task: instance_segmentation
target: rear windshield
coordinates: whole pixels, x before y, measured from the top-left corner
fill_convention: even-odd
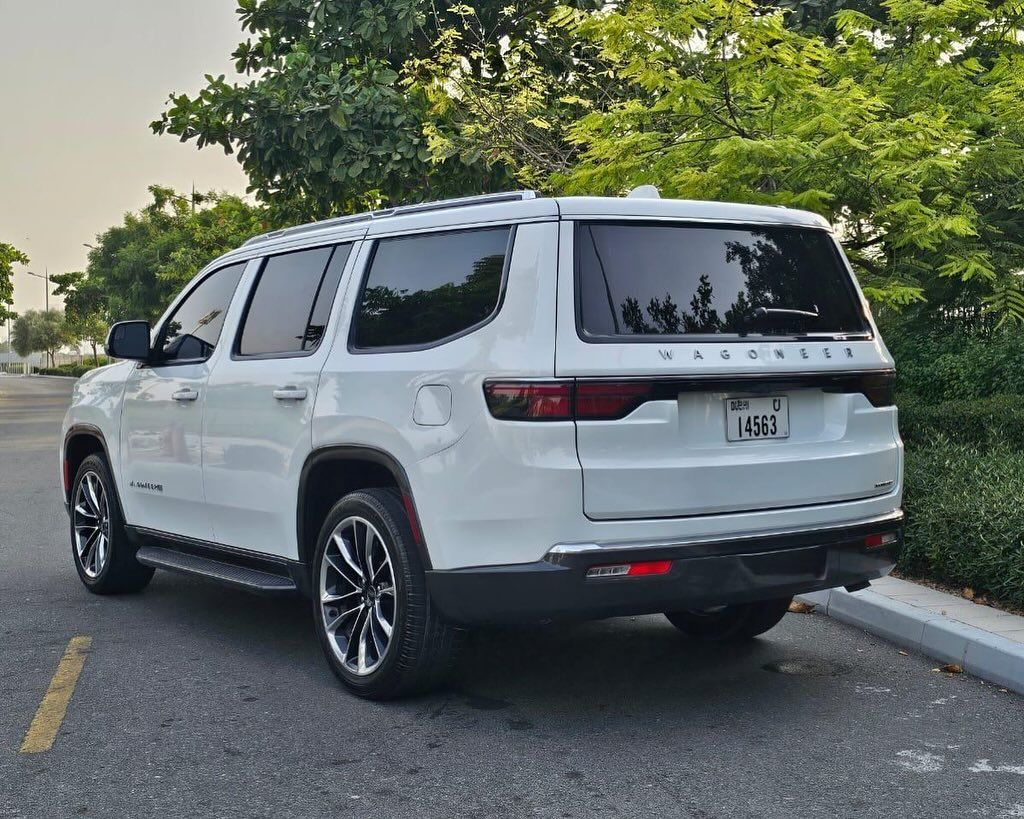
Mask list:
[[[583,222],[576,226],[577,287],[580,331],[594,337],[723,335],[784,337],[820,334],[862,333],[868,330],[856,293],[831,237],[823,231],[788,227],[713,226]]]

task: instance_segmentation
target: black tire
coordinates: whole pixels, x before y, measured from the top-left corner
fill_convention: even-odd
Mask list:
[[[98,594],[113,594],[139,592],[148,584],[155,570],[141,564],[135,559],[137,548],[128,538],[115,485],[106,462],[102,456],[94,454],[87,457],[78,468],[70,493],[70,532],[74,564],[82,582],[89,591]],[[84,503],[83,482],[87,480],[98,482],[102,489],[102,497],[98,500],[106,515],[105,525],[93,527],[106,536],[103,562],[99,564],[92,559],[98,554],[97,543],[93,543],[92,550],[86,549],[80,551],[76,537],[76,521],[88,522],[89,518],[75,511]],[[84,508],[91,511],[93,506],[85,501]],[[89,569],[83,562],[83,554],[89,564]],[[91,531],[83,528],[83,533]],[[88,547],[88,538],[84,542]]]
[[[368,699],[384,700],[426,692],[441,684],[451,669],[461,640],[461,630],[441,620],[427,593],[424,566],[399,493],[392,489],[369,489],[348,494],[332,507],[320,532],[312,568],[312,597],[315,629],[324,655],[339,680],[354,694]],[[329,544],[334,557],[340,557],[339,544],[331,537],[342,524],[353,529],[341,528],[345,542],[359,540],[359,532],[370,532],[359,520],[372,524],[386,549],[390,564],[383,567],[383,552],[376,551],[378,570],[392,575],[376,589],[361,580],[367,575],[376,575],[371,554],[369,571],[366,567],[364,554],[353,554],[359,561],[360,574],[350,573],[347,562],[344,573],[363,585],[361,589],[324,561]],[[370,646],[365,653],[377,666],[361,672],[349,666],[363,663],[359,656],[349,657],[360,621],[368,631],[368,645],[382,619],[374,619],[374,606],[366,599],[385,601],[384,587],[393,587],[391,634],[377,632],[388,639],[383,653]],[[321,596],[325,588],[331,595],[355,595],[344,603],[364,607],[329,633],[328,617],[340,619],[343,608],[323,604]]]
[[[665,612],[666,618],[677,628],[692,639],[708,642],[733,642],[751,639],[769,630],[779,623],[790,607],[792,597],[734,605],[700,611]]]

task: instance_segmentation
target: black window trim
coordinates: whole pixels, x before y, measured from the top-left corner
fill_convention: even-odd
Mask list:
[[[318,352],[328,334],[330,314],[323,335],[315,347],[309,350],[246,354],[240,353],[242,336],[251,306],[266,267],[270,259],[282,256],[330,247],[331,251],[320,277],[307,317],[307,326],[314,310],[326,276],[338,247],[350,245],[349,255],[346,261],[346,268],[353,255],[353,249],[358,239],[305,246],[254,258],[259,259],[259,266],[252,285],[249,289],[244,307],[236,329],[230,355],[232,361],[251,361],[309,357]],[[345,277],[343,270],[335,294],[335,300],[342,286]],[[334,303],[332,299],[332,313]]]
[[[807,225],[767,224],[763,222],[729,221],[707,221],[684,219],[629,219],[584,217],[573,220],[573,270],[575,327],[578,338],[586,344],[637,344],[722,343],[731,344],[746,343],[866,341],[874,339],[874,334],[854,283],[853,272],[837,245],[837,241],[828,228]],[[646,334],[627,335],[593,334],[584,329],[582,319],[581,278],[580,255],[577,251],[579,234],[582,228],[592,224],[628,226],[678,226],[723,229],[747,228],[753,230],[769,228],[819,231],[829,236],[830,249],[844,275],[844,282],[864,326],[863,330],[844,333],[814,333],[799,335],[716,334],[712,333],[666,335]]]
[[[253,260],[247,259],[228,262],[204,274],[189,287],[174,305],[173,309],[160,324],[153,347],[153,352],[161,351],[169,321],[173,319],[181,305],[185,303],[197,289],[211,277],[224,270],[241,265],[242,270],[225,310],[225,322],[227,317],[227,313],[236,296],[247,266]],[[206,357],[166,360],[160,355],[145,365],[151,369],[205,363],[210,360],[219,346],[224,329],[223,324],[213,353]]]
[[[503,307],[512,255],[519,223],[508,223],[503,222],[482,226],[450,228],[433,231],[419,231],[407,233],[401,233],[372,239],[373,244],[361,275],[361,281],[353,307],[347,343],[348,353],[355,355],[371,355],[423,351],[441,346],[475,332],[492,322],[498,315]],[[498,296],[495,306],[491,313],[480,321],[462,330],[432,342],[418,344],[365,347],[356,346],[355,339],[360,311],[369,276],[378,247],[382,241],[494,230],[500,228],[507,228],[509,232],[506,247]]]

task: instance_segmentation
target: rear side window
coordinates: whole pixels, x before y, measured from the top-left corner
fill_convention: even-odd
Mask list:
[[[474,329],[491,318],[498,308],[512,235],[511,226],[383,239],[377,243],[361,296],[352,334],[352,347],[364,349],[419,346],[434,344]]]
[[[861,333],[868,330],[854,287],[830,236],[821,230],[776,227],[579,223],[575,235],[579,329],[585,337],[613,337],[726,335],[787,337],[817,334]]]
[[[334,248],[318,248],[269,257],[264,263],[254,288],[240,334],[237,354],[243,356],[296,354],[315,350],[323,337],[331,306],[352,245],[340,245]]]

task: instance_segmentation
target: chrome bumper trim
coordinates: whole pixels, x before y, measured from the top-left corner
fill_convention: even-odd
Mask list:
[[[655,541],[564,543],[557,544],[549,550],[548,555],[582,554],[622,550],[648,550],[690,546],[711,543],[724,543],[782,536],[807,534],[879,524],[892,523],[902,523],[904,515],[901,509],[867,518],[803,527],[763,530],[734,534],[705,536],[681,540],[659,540]]]

